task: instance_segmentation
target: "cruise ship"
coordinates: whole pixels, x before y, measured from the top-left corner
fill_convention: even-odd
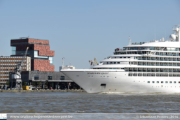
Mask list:
[[[180,93],[180,26],[175,26],[177,27],[173,28],[174,33],[170,35],[169,41],[163,38],[159,40],[154,40],[149,42],[131,43],[131,39],[129,39],[129,45],[128,45],[122,49],[116,48],[113,55],[109,56],[103,60],[97,65],[96,59],[92,64],[91,69],[62,69],[61,71],[89,93],[113,93],[117,92],[124,93],[154,93],[158,92],[163,93]]]

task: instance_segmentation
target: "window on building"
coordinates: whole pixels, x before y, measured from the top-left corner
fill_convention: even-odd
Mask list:
[[[12,55],[16,55],[16,47],[14,45],[12,48]]]
[[[53,57],[49,57],[50,63],[52,66],[54,64]]]
[[[160,82],[163,83],[163,81]]]
[[[39,56],[39,51],[34,51],[34,58],[44,59],[48,59],[48,56]]]
[[[168,81],[164,82],[167,83],[168,83]]]
[[[150,81],[147,81],[147,83],[150,83]]]
[[[38,57],[38,51],[34,51],[34,57]]]
[[[155,83],[153,80],[152,83]]]
[[[37,75],[35,75],[34,78],[34,80],[39,80],[39,76]]]
[[[176,83],[176,81],[173,82]]]
[[[61,76],[60,79],[61,80],[65,80],[65,76]]]
[[[29,50],[33,50],[33,48],[31,47],[29,47]]]
[[[52,80],[52,76],[48,76],[48,80]]]
[[[172,81],[168,82],[171,83],[172,83]]]
[[[156,82],[159,83],[159,81]]]

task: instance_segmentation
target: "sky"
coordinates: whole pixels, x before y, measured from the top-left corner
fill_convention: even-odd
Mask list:
[[[109,0],[0,0],[0,56],[10,56],[11,54],[10,39],[17,39],[21,37],[25,37],[49,40],[51,50],[55,51],[54,63],[55,67],[55,71],[58,71],[60,66],[62,65],[62,58],[65,57],[64,65],[72,65],[78,68],[90,68],[89,60],[93,60],[95,56],[98,62],[113,54],[115,48],[122,48],[128,45],[130,35],[132,42],[147,42],[155,39],[157,40],[162,38],[169,39],[169,35],[172,34],[172,28],[175,25],[180,25],[180,0]]]

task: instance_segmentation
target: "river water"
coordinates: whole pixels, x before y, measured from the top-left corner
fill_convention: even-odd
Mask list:
[[[1,93],[0,94],[0,113],[80,113],[117,113],[180,113],[180,94],[148,94],[150,95],[142,94],[90,94],[83,92],[45,92],[17,93],[7,93],[3,92]]]

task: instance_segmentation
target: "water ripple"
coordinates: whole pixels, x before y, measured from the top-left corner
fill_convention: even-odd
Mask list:
[[[102,113],[178,113],[180,112],[179,107],[180,109],[180,95],[178,94],[153,94],[149,95],[143,94],[135,94],[137,95],[131,94],[97,94],[77,93],[69,92],[65,93],[57,92],[48,93],[42,92],[44,93],[36,92],[38,93],[32,92],[34,93],[1,93],[0,96],[0,113],[74,113],[78,112],[89,113],[93,113],[97,112]]]

